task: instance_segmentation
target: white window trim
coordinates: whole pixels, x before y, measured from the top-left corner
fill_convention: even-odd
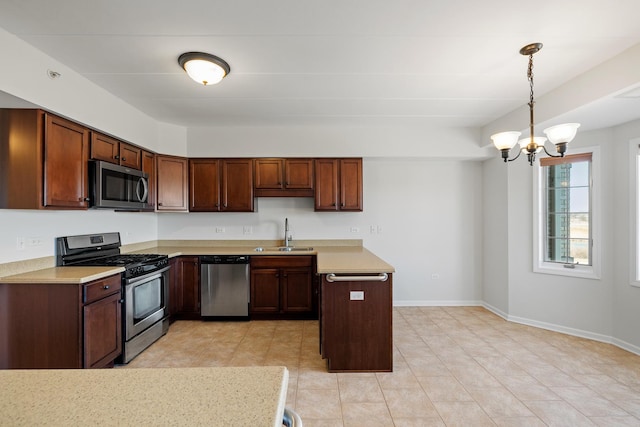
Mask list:
[[[630,236],[635,236],[629,239],[629,252],[630,256],[629,261],[629,278],[631,286],[640,287],[640,192],[640,137],[629,141],[630,175],[630,193],[629,197],[630,205]]]
[[[571,154],[592,153],[591,168],[591,232],[593,243],[591,254],[592,258],[592,265],[588,266],[582,265],[577,265],[573,268],[565,268],[563,264],[547,262],[544,261],[544,237],[541,232],[544,228],[544,199],[542,193],[544,187],[542,169],[539,163],[534,165],[533,194],[533,220],[533,272],[538,273],[592,279],[600,279],[601,275],[601,205],[600,188],[601,184],[600,153],[599,147],[593,147],[571,148]]]

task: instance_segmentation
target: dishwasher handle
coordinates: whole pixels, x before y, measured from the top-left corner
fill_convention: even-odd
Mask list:
[[[248,264],[250,260],[250,257],[245,255],[205,255],[200,257],[200,263],[203,264]]]

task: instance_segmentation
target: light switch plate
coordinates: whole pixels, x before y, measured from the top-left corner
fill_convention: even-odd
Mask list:
[[[350,300],[355,301],[363,301],[364,299],[364,291],[350,291]]]

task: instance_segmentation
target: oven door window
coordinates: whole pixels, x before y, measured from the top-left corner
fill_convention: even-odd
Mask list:
[[[133,316],[135,321],[143,320],[149,315],[163,308],[163,294],[162,277],[157,277],[151,280],[135,286],[133,290]]]

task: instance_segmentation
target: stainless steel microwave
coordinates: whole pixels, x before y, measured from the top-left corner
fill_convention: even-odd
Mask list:
[[[149,188],[148,183],[148,174],[138,170],[102,161],[89,161],[89,167],[90,189],[90,208],[100,208],[130,210],[139,210],[149,208],[148,199]]]

